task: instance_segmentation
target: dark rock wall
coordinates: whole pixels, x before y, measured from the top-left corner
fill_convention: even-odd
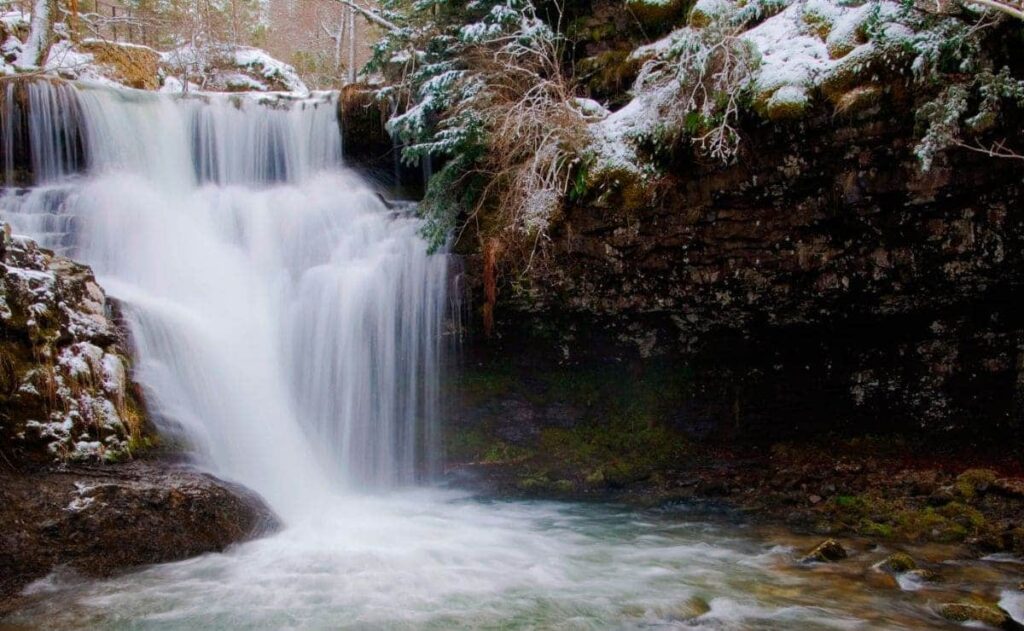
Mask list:
[[[423,165],[410,165],[402,162],[399,147],[392,141],[385,128],[389,111],[387,103],[382,103],[376,98],[374,88],[363,84],[349,84],[342,89],[338,104],[338,114],[341,128],[344,158],[347,166],[357,170],[379,188],[387,192],[389,196],[406,199],[417,199],[422,197],[425,172]]]
[[[748,435],[823,429],[877,431],[925,429],[1012,434],[1019,429],[1024,327],[1018,306],[1022,277],[1022,164],[964,151],[951,152],[945,162],[922,174],[912,150],[916,141],[912,105],[892,98],[852,119],[822,112],[800,122],[770,124],[747,121],[743,153],[734,166],[699,163],[687,155],[668,159],[655,203],[636,203],[628,182],[616,190],[593,191],[589,201],[569,207],[553,228],[548,260],[533,267],[522,291],[503,286],[497,308],[499,344],[518,346],[542,332],[548,336],[551,362],[612,361],[660,354],[685,357],[697,381],[684,413]],[[478,258],[469,256],[469,272],[479,277]]]

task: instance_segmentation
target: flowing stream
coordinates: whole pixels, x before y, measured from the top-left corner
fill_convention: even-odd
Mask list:
[[[721,519],[676,511],[634,511],[610,506],[488,501],[428,486],[438,467],[438,389],[448,285],[446,255],[429,253],[415,217],[389,208],[342,161],[336,103],[331,93],[300,100],[219,95],[180,97],[40,81],[17,95],[9,82],[4,98],[3,175],[8,186],[0,200],[1,218],[46,246],[92,265],[103,287],[122,302],[135,342],[137,376],[162,432],[186,443],[200,466],[261,492],[286,524],[281,533],[228,550],[97,582],[59,572],[30,587],[28,604],[0,627],[74,629],[466,629],[489,628],[592,629],[627,628],[810,629],[948,628],[930,609],[900,590],[878,591],[858,571],[794,565],[795,550],[812,542],[761,533]],[[18,169],[32,171],[33,185],[17,189]],[[863,550],[865,563],[886,552]],[[996,582],[980,569],[976,583]]]

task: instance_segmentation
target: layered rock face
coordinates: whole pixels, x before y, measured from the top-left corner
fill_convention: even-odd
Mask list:
[[[867,431],[962,430],[1001,435],[1018,431],[1024,380],[1024,321],[1014,304],[1022,286],[1022,171],[1019,161],[995,159],[967,151],[950,152],[946,162],[923,174],[912,150],[915,143],[912,97],[893,90],[881,104],[846,118],[824,111],[793,123],[747,122],[742,153],[736,165],[724,167],[683,158],[670,164],[655,203],[637,203],[630,182],[568,207],[552,229],[548,260],[531,268],[522,292],[505,287],[497,305],[499,343],[522,348],[524,339],[547,340],[535,345],[554,363],[666,355],[686,358],[694,386],[680,413],[691,424],[714,424],[750,435],[817,429]],[[482,257],[469,257],[474,276],[482,275]]]
[[[115,460],[128,456],[143,438],[144,411],[138,394],[130,379],[126,337],[115,321],[115,309],[94,279],[90,269],[38,247],[34,241],[21,237],[10,237],[5,230],[3,249],[0,253],[0,318],[3,334],[0,344],[0,448],[8,461]]]

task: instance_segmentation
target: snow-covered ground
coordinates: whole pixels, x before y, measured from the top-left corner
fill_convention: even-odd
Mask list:
[[[238,46],[207,47],[202,49],[185,46],[166,52],[135,44],[85,38],[76,44],[61,35],[61,28],[56,29],[58,37],[37,67],[25,61],[36,55],[31,48],[31,15],[16,10],[0,14],[0,76],[10,76],[25,73],[43,73],[64,78],[121,87],[140,87],[170,92],[194,91],[265,92],[285,92],[308,96],[310,91],[293,67],[257,48]]]

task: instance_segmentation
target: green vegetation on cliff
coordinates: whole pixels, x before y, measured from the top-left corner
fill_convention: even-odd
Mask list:
[[[1004,12],[964,0],[936,5],[885,0],[858,2],[763,0],[701,0],[694,4],[633,2],[611,8],[603,3],[560,10],[523,0],[463,2],[388,3],[386,15],[395,27],[382,39],[370,69],[383,72],[392,82],[379,93],[395,107],[389,130],[405,146],[405,160],[440,159],[444,166],[433,179],[422,206],[431,239],[438,244],[456,227],[458,237],[476,240],[465,247],[490,253],[498,270],[518,273],[540,263],[549,231],[567,204],[597,204],[611,195],[619,205],[653,206],[666,169],[690,160],[735,162],[749,129],[766,121],[780,126],[823,113],[849,117],[887,107],[914,108],[920,120],[918,158],[927,171],[951,149],[980,151],[992,156],[1018,158],[1023,147],[1012,122],[1024,100],[1024,74],[1009,51],[1021,42],[1021,22]],[[630,16],[637,29],[601,28],[601,24],[616,24],[616,11]]]

